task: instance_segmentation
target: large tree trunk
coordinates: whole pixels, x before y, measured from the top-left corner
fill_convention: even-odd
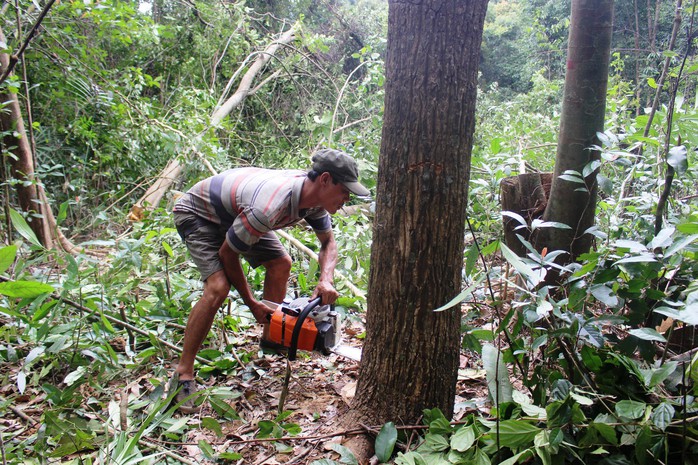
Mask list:
[[[406,423],[417,421],[424,409],[438,407],[448,416],[452,415],[459,358],[461,316],[458,307],[438,313],[432,311],[459,294],[463,259],[464,231],[476,97],[476,82],[482,33],[487,0],[416,0],[408,2],[391,0],[389,4],[388,41],[384,121],[379,167],[369,289],[366,338],[352,417],[362,418],[372,425],[389,420]]]
[[[555,227],[539,229],[536,241],[537,249],[562,250],[569,252],[565,260],[571,261],[591,248],[593,236],[585,231],[594,224],[597,193],[597,168],[587,175],[583,184],[559,177],[571,170],[581,175],[589,163],[600,158],[600,153],[590,147],[600,144],[596,133],[603,131],[604,123],[613,16],[613,0],[573,0],[569,38],[567,69],[561,123],[554,174],[549,201],[543,216],[544,221],[556,222],[568,225],[570,229]]]
[[[26,133],[17,95],[8,91],[5,86],[0,92],[0,101],[6,105],[0,112],[0,132],[4,134],[2,145],[13,154],[9,159],[11,166],[11,177],[21,182],[16,183],[16,190],[19,207],[27,216],[28,223],[40,242],[47,248],[53,248],[53,240],[49,226],[45,219],[45,205],[42,201],[34,174],[34,164],[32,152]],[[0,75],[4,75],[10,64],[10,57],[5,53],[0,53]],[[6,39],[1,29],[0,32],[0,42],[5,43]]]

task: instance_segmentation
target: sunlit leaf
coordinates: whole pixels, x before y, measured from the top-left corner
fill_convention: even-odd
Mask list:
[[[665,338],[655,330],[650,328],[638,328],[636,329],[632,329],[627,332],[632,335],[640,339],[648,341],[662,342],[666,342]]]
[[[17,249],[17,245],[11,245],[4,247],[0,248],[0,273],[3,273],[13,264],[16,257]]]
[[[55,289],[51,286],[44,283],[33,281],[25,281],[22,280],[18,281],[0,282],[0,294],[13,298],[34,298],[44,294],[53,292]]]
[[[472,425],[468,426],[465,426],[456,431],[456,433],[452,436],[451,441],[451,448],[457,451],[464,452],[471,448],[475,442],[475,433],[474,429]]]
[[[493,344],[484,344],[482,350],[483,369],[485,369],[489,392],[492,399],[499,403],[508,402],[512,400],[513,392],[513,388],[509,379],[509,374],[501,353]]]
[[[688,167],[688,163],[687,150],[685,146],[681,145],[682,146],[676,146],[670,149],[667,158],[667,163],[675,170],[678,175],[682,175],[687,171]]]
[[[40,242],[34,232],[28,224],[23,216],[14,209],[10,209],[10,215],[11,221],[14,227],[20,235],[29,241],[29,242],[38,247],[43,248],[42,244]]]

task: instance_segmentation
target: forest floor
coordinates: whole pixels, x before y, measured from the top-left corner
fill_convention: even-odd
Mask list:
[[[276,430],[280,438],[260,438],[260,422],[276,422],[287,364],[285,355],[257,350],[262,329],[255,327],[238,340],[245,342],[237,348],[241,352],[258,353],[240,375],[207,380],[212,385],[228,388],[241,394],[238,398],[229,401],[241,419],[222,423],[222,435],[203,427],[189,429],[180,444],[169,443],[168,448],[198,464],[207,461],[197,443],[202,439],[212,445],[215,452],[239,453],[243,459],[240,463],[260,465],[289,464],[307,464],[320,459],[339,459],[340,455],[333,448],[333,444],[339,444],[364,426],[349,431],[342,424],[342,415],[348,410],[355,391],[360,362],[336,354],[300,353],[298,359],[291,363],[291,375],[283,410],[292,413],[276,424],[295,424],[300,432],[294,435],[282,430]],[[461,353],[454,420],[459,420],[468,412],[479,409],[488,414],[487,385],[478,355]],[[362,342],[354,336],[363,332],[361,323],[353,322],[344,324],[343,344],[360,348]],[[205,404],[199,414],[189,416],[189,426],[201,424],[204,417],[217,417],[210,405]],[[377,430],[383,425],[370,425]]]
[[[286,418],[278,418],[278,409],[286,371],[286,355],[259,349],[261,326],[253,326],[238,334],[230,334],[236,357],[242,365],[235,375],[200,377],[200,389],[227,393],[226,401],[241,419],[229,421],[219,415],[207,399],[199,413],[188,415],[175,412],[169,424],[173,434],[162,434],[162,428],[142,438],[141,449],[144,454],[165,454],[157,463],[222,463],[210,457],[200,445],[202,441],[210,445],[214,456],[238,457],[221,462],[258,465],[291,464],[309,464],[316,460],[341,458],[335,446],[355,434],[369,430],[377,433],[382,425],[358,425],[349,431],[342,424],[342,415],[346,413],[353,398],[359,371],[359,362],[339,355],[299,352],[298,359],[291,363],[291,375],[283,411],[290,412]],[[174,357],[171,362],[156,366],[144,364],[111,380],[104,390],[111,391],[113,405],[121,405],[120,412],[100,412],[89,406],[80,406],[81,415],[104,424],[119,423],[113,418],[121,416],[121,429],[135,432],[139,426],[136,419],[143,417],[132,413],[131,406],[134,402],[144,409],[148,399],[157,396],[157,386],[171,374],[176,362]],[[0,419],[0,431],[16,440],[28,440],[42,424],[42,416],[48,405],[45,392],[30,388],[19,396],[13,383],[0,387],[0,397],[12,400],[12,414]],[[474,410],[489,412],[485,374],[481,367],[479,355],[462,350],[454,417],[456,421]],[[365,332],[361,320],[346,320],[343,326],[343,344],[359,348],[363,342],[356,336]],[[86,451],[60,458],[49,458],[49,463],[63,463],[67,460],[94,457],[95,451]],[[81,389],[82,399],[104,397],[83,390],[90,389],[86,383]],[[2,369],[14,372],[22,368],[13,364]]]

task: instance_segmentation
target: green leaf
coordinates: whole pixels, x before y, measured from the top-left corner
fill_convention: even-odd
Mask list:
[[[346,447],[340,444],[334,443],[329,446],[340,455],[340,463],[347,465],[358,465],[358,461],[352,451]]]
[[[521,420],[506,420],[499,423],[499,440],[501,445],[513,449],[515,449],[528,444],[532,444],[534,439],[541,429],[531,424]],[[491,433],[496,433],[496,429],[494,427]]]
[[[201,424],[203,427],[212,431],[219,437],[223,436],[222,428],[218,420],[211,417],[205,417],[201,419]]]
[[[483,366],[486,372],[486,376],[490,395],[492,399],[499,403],[508,402],[512,401],[513,397],[513,388],[509,379],[509,374],[505,363],[503,359],[503,355],[493,344],[483,344],[482,356]]]
[[[596,299],[609,307],[613,308],[617,307],[620,303],[619,299],[611,288],[603,284],[600,284],[591,286],[590,292]]]
[[[684,223],[676,226],[676,229],[681,232],[685,234],[698,234],[698,223]]]
[[[397,438],[397,430],[393,422],[389,422],[384,424],[375,440],[375,453],[380,462],[383,463],[388,462],[393,453]]]
[[[506,460],[502,461],[499,465],[512,465],[516,464],[520,459],[525,464],[525,460],[534,455],[533,449],[527,449],[523,451]]]
[[[643,402],[634,401],[630,400],[620,400],[615,406],[615,410],[618,415],[625,418],[633,420],[633,419],[637,419],[643,416],[647,405]]]
[[[35,298],[41,295],[55,291],[53,287],[47,284],[34,281],[29,281],[19,280],[21,281],[0,282],[0,294],[13,298]]]
[[[451,448],[455,450],[460,452],[464,452],[468,450],[472,447],[475,442],[475,433],[474,429],[472,425],[460,428],[451,438]]]
[[[546,270],[542,268],[535,271],[529,266],[522,261],[519,257],[504,244],[502,243],[500,246],[504,257],[524,278],[528,280],[533,287],[539,284],[545,276]]]
[[[681,175],[685,173],[688,168],[688,164],[687,151],[686,147],[682,145],[671,148],[667,157],[667,163],[675,170],[677,174]]]
[[[627,331],[632,335],[642,340],[649,341],[663,342],[667,342],[665,338],[655,330],[650,328],[637,328],[639,329],[634,329]]]
[[[647,79],[648,86],[649,85],[652,89],[656,89],[657,88],[657,84],[655,80],[656,79],[650,77],[650,78]]]
[[[668,402],[664,401],[657,406],[652,413],[651,418],[654,425],[662,431],[665,431],[671,422],[675,414],[675,410],[673,406]]]
[[[472,284],[464,290],[450,301],[444,305],[432,311],[437,312],[446,310],[451,308],[457,305],[464,300],[472,295],[472,293],[475,288],[475,284]]]
[[[10,209],[10,216],[12,224],[19,234],[29,241],[29,242],[38,247],[43,248],[42,244],[40,242],[34,232],[30,227],[22,215],[14,209]]]
[[[17,245],[10,245],[0,249],[0,273],[3,273],[13,264],[16,257],[17,249]]]
[[[449,441],[444,435],[438,434],[428,433],[425,437],[426,444],[430,450],[438,452],[444,451],[449,449],[450,445]]]
[[[215,452],[212,447],[207,441],[203,440],[199,440],[198,442],[198,446],[199,448],[207,459],[214,459],[216,455]]]

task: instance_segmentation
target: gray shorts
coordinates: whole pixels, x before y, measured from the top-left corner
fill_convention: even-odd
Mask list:
[[[227,228],[203,219],[193,214],[180,212],[174,212],[174,219],[175,225],[187,248],[191,257],[201,274],[201,278],[204,282],[208,277],[219,270],[223,270],[223,266],[219,256],[219,250],[225,240]],[[273,231],[269,231],[261,237],[259,241],[248,251],[241,254],[254,269],[271,260],[289,255]]]

